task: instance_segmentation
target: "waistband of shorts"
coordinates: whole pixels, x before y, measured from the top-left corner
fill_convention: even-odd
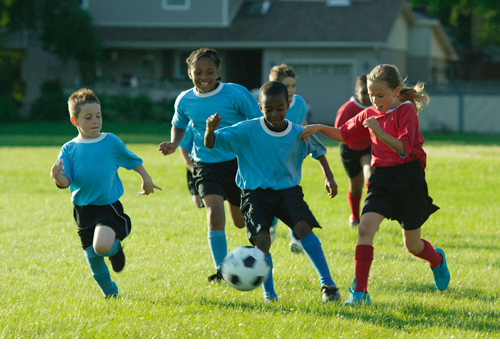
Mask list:
[[[118,203],[120,203],[120,200],[118,200],[113,203],[104,205],[87,205],[81,206],[74,204],[73,204],[76,209],[80,209],[80,210],[88,208],[89,209],[96,208],[100,208],[110,206],[112,206]]]
[[[374,167],[375,173],[386,173],[402,171],[409,169],[417,168],[421,167],[419,160],[416,160],[409,162],[399,165],[387,167]]]

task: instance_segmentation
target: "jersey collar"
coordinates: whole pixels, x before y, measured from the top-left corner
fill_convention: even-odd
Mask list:
[[[284,130],[280,132],[276,132],[269,129],[266,124],[263,116],[260,119],[260,124],[263,130],[268,134],[274,137],[283,137],[289,134],[292,129],[292,123],[289,121],[285,119],[287,122],[287,128]]]

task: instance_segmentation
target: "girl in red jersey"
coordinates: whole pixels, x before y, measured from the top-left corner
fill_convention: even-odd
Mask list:
[[[373,258],[373,240],[380,224],[385,218],[398,221],[402,228],[404,244],[408,251],[417,257],[429,262],[437,289],[445,290],[449,284],[450,276],[447,266],[444,252],[438,248],[434,249],[428,241],[421,239],[421,227],[431,214],[439,209],[428,195],[427,185],[425,180],[426,154],[422,147],[424,139],[418,128],[418,113],[429,100],[428,96],[423,90],[423,84],[419,83],[415,86],[404,85],[398,70],[394,65],[383,64],[374,68],[367,77],[367,85],[373,107],[368,108],[339,128],[317,125],[308,125],[298,138],[304,139],[318,132],[340,142],[351,143],[362,138],[370,138],[372,142],[372,166],[375,170],[370,179],[369,191],[366,197],[358,230],[358,240],[355,252],[355,279],[350,295],[344,304],[351,305],[371,302],[367,290],[369,272]]]
[[[350,227],[354,227],[360,224],[360,203],[362,195],[363,183],[366,183],[366,189],[368,190],[369,184],[368,180],[373,172],[371,165],[371,140],[368,138],[363,138],[350,144],[341,143],[339,148],[341,159],[349,179],[349,184],[347,196],[351,214],[349,218],[349,223]],[[334,126],[338,128],[345,124],[349,120],[368,107],[372,105],[368,94],[366,74],[357,77],[355,92],[355,96],[353,96],[339,108]]]

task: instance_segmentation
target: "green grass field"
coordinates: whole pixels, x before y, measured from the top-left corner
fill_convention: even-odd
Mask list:
[[[87,266],[75,228],[69,191],[57,189],[48,174],[63,143],[76,135],[74,128],[68,124],[1,125],[0,133],[0,338],[85,338],[244,339],[248,338],[289,339],[299,338],[352,339],[382,338],[411,339],[427,338],[500,339],[500,256],[500,197],[500,137],[471,135],[426,135],[425,149],[428,155],[427,179],[431,196],[440,208],[423,226],[422,236],[445,251],[452,277],[449,288],[445,292],[436,291],[428,264],[410,255],[403,247],[400,228],[397,222],[384,221],[375,238],[375,259],[371,269],[369,289],[372,302],[371,306],[345,307],[335,304],[322,304],[318,278],[306,255],[292,255],[288,248],[288,230],[282,223],[278,227],[278,238],[272,247],[275,287],[281,301],[269,304],[264,303],[261,289],[246,293],[237,291],[226,284],[210,285],[205,278],[214,272],[206,237],[205,210],[193,207],[186,185],[185,168],[179,152],[165,158],[156,150],[160,141],[169,139],[168,125],[105,124],[103,131],[115,133],[123,139],[131,150],[143,158],[145,167],[162,191],[146,197],[138,195],[141,180],[133,171],[119,170],[126,191],[121,200],[133,223],[132,235],[123,242],[128,264],[121,274],[111,273],[121,292],[118,299],[104,299]],[[325,142],[329,152],[327,156],[339,187],[339,195],[331,200],[327,197],[321,172],[315,161],[307,158],[304,162],[302,184],[306,200],[323,228],[315,230],[322,243],[333,277],[345,299],[354,276],[353,256],[358,233],[348,227],[349,211],[346,198],[347,179],[339,158],[337,142]],[[227,224],[228,249],[248,244],[245,232]]]

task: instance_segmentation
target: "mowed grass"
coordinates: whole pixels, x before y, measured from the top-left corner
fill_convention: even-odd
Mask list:
[[[75,129],[57,124],[49,125],[43,133],[16,131],[15,125],[1,131],[0,167],[0,338],[156,338],[175,339],[198,338],[207,339],[238,338],[360,338],[500,338],[499,276],[500,272],[500,198],[500,136],[428,135],[425,147],[428,157],[427,178],[430,194],[440,209],[423,226],[422,237],[445,251],[452,278],[449,288],[445,292],[436,291],[428,264],[410,255],[403,247],[400,228],[397,222],[384,221],[375,238],[375,248],[369,286],[371,306],[345,307],[335,304],[322,304],[318,278],[306,255],[292,255],[288,248],[288,228],[281,223],[278,227],[278,238],[272,247],[275,287],[281,301],[274,303],[264,303],[261,288],[251,292],[239,292],[226,284],[210,285],[206,278],[214,272],[207,242],[205,210],[193,207],[187,188],[185,168],[179,152],[164,158],[157,150],[158,142],[169,139],[168,127],[150,125],[129,127],[131,134],[117,124],[103,129],[118,134],[133,152],[139,155],[155,183],[164,189],[149,196],[139,196],[140,179],[133,171],[119,170],[126,191],[121,200],[133,223],[132,234],[123,242],[128,264],[122,273],[111,273],[120,290],[119,299],[104,299],[87,266],[73,220],[69,190],[58,190],[49,177],[49,171],[63,143],[75,136]],[[345,300],[354,276],[354,251],[358,233],[348,227],[347,179],[339,158],[337,142],[324,142],[328,147],[328,158],[339,188],[339,194],[333,200],[327,197],[321,172],[315,161],[309,158],[304,161],[302,184],[306,200],[323,228],[314,230],[320,239],[333,276]],[[236,229],[228,222],[226,231],[229,249],[248,244],[245,231]],[[49,135],[54,127],[63,134]]]

